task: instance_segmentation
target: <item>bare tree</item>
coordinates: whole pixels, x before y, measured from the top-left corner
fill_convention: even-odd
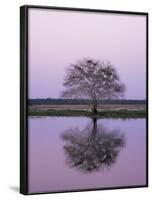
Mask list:
[[[88,125],[85,129],[81,130],[77,129],[79,128],[74,129],[70,129],[66,131],[62,134],[62,139],[65,141],[64,150],[67,159],[67,163],[70,167],[75,168],[76,168],[85,173],[95,171],[99,171],[97,170],[108,168],[114,164],[115,163],[120,151],[125,145],[125,139],[123,134],[118,130],[109,130],[101,124],[97,124],[97,118],[93,118],[92,123]]]
[[[92,109],[93,114],[97,114],[97,107],[100,99],[101,100],[114,98],[118,98],[123,96],[125,90],[125,86],[121,82],[118,74],[115,68],[108,62],[107,63],[94,60],[95,59],[83,59],[74,64],[70,65],[67,71],[64,82],[64,85],[66,89],[63,92],[61,96],[63,97],[70,98],[86,98],[91,99]]]

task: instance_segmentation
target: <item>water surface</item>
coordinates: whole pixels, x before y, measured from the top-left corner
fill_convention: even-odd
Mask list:
[[[36,117],[29,117],[29,167],[29,193],[61,191],[62,190],[75,190],[82,189],[129,186],[142,185],[146,184],[146,123],[145,119],[130,119],[126,120],[118,119],[98,119],[96,126],[96,137],[93,133],[95,126],[93,126],[92,119],[82,117],[44,117],[40,118]]]

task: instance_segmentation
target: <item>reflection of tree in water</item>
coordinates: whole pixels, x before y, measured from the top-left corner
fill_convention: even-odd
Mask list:
[[[104,169],[105,167],[109,167],[115,162],[120,150],[124,145],[125,144],[123,135],[121,134],[119,130],[114,130],[110,131],[100,124],[97,127],[97,120],[95,117],[93,120],[92,118],[92,123],[83,130],[79,130],[78,128],[74,129],[70,129],[63,133],[62,137],[63,139],[66,143],[64,146],[65,153],[67,157],[67,161],[70,166],[71,167],[75,167],[84,172],[89,172],[96,171],[100,169]]]

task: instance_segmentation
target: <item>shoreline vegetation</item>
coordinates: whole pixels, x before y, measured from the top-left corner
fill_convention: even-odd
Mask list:
[[[30,105],[28,111],[28,115],[31,116],[47,116],[66,117],[82,117],[101,118],[145,118],[146,116],[146,105],[105,105],[99,106],[99,108],[97,114],[93,114],[89,108],[89,106],[83,105],[37,105]]]
[[[98,111],[98,113],[97,114],[93,114],[91,111],[79,110],[61,110],[49,109],[47,110],[29,110],[28,113],[29,116],[49,116],[64,117],[62,116],[69,117],[83,117],[100,118],[145,118],[146,116],[146,111],[144,110],[138,111],[120,110],[116,110],[110,111],[112,110],[102,111]]]
[[[50,98],[46,99],[29,99],[28,102],[28,115],[31,116],[46,116],[67,117],[75,117],[106,118],[146,118],[147,113],[146,112],[146,100],[131,100],[127,99],[117,100],[107,100],[99,101],[99,103],[97,109],[97,114],[94,114],[91,110],[91,101],[87,99],[53,99]]]
[[[87,99],[66,99],[58,98],[56,99],[52,98],[40,99],[42,98],[38,98],[36,99],[28,99],[28,104],[31,105],[67,105],[91,105],[92,101],[93,100]],[[98,100],[99,107],[102,103],[102,105],[120,105],[144,105],[146,104],[146,100],[129,99],[109,99],[105,100]]]

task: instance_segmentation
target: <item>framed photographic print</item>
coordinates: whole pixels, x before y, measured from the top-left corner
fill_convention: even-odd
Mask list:
[[[58,7],[36,6],[25,5],[20,8],[20,90],[21,97],[20,120],[20,192],[23,194],[32,194],[111,189],[141,187],[148,187],[148,13],[139,12],[117,11],[71,8]]]

